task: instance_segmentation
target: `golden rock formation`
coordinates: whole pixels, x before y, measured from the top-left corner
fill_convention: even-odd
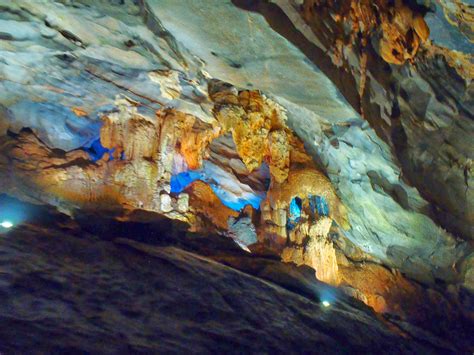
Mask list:
[[[414,14],[412,10],[403,4],[402,1],[396,1],[395,6],[390,13],[393,16],[382,16],[382,25],[383,36],[380,43],[380,52],[382,57],[386,62],[399,65],[412,58],[416,55],[421,42],[425,42],[429,36],[429,29],[422,16],[418,14]]]
[[[388,312],[406,317],[415,315],[422,312],[425,295],[422,287],[409,281],[398,272],[389,270],[380,265],[372,263],[363,263],[359,265],[355,265],[349,262],[339,264],[339,272],[341,279],[341,285],[347,285],[359,292],[351,295],[359,299],[374,309],[378,313]]]
[[[218,107],[217,119],[224,129],[224,132],[231,131],[235,143],[240,157],[250,172],[257,168],[261,165],[265,154],[267,138],[271,127],[271,120],[262,113],[262,98],[255,93],[253,94],[239,95],[239,105],[227,105]]]
[[[183,156],[187,164],[190,169],[197,169],[202,166],[202,162],[211,141],[220,135],[220,129],[204,122],[191,115],[174,110],[165,110],[157,114],[160,123],[159,148],[160,153],[159,162],[166,162],[166,171],[171,172],[171,164],[175,153],[178,152]]]
[[[337,196],[329,180],[319,171],[313,167],[291,170],[286,181],[282,184],[272,183],[266,199],[262,204],[261,225],[259,231],[259,239],[268,245],[281,251],[282,260],[286,262],[293,262],[299,265],[306,265],[315,269],[317,279],[335,285],[339,283],[339,279],[336,251],[332,242],[328,236],[333,220],[346,229],[350,226],[345,208]],[[294,198],[299,198],[302,202],[301,216],[294,230],[288,230],[287,224],[289,205]],[[329,217],[318,216],[310,212],[309,201],[309,196],[318,196],[323,198],[327,201],[329,208]]]
[[[216,92],[211,96],[216,102],[216,113],[217,119],[223,130],[223,134],[230,131],[236,145],[238,154],[250,172],[259,167],[263,161],[267,162],[273,179],[280,183],[286,180],[288,174],[290,162],[290,140],[294,141],[293,135],[286,127],[284,121],[286,117],[281,107],[265,98],[257,91],[243,91],[238,94],[226,89],[223,93]]]
[[[327,217],[322,217],[314,223],[307,220],[301,223],[293,230],[289,234],[289,244],[282,252],[282,260],[285,262],[292,262],[298,265],[306,265],[311,267],[315,270],[317,279],[333,285],[339,285],[340,279],[336,255],[336,251],[333,244],[328,238],[328,234],[332,223],[332,219]]]
[[[325,175],[315,168],[306,168],[291,171],[286,182],[280,185],[272,185],[267,196],[267,200],[272,209],[287,209],[291,201],[294,197],[298,197],[304,199],[311,195],[324,197],[329,205],[329,216],[339,224],[343,229],[349,229],[349,223],[345,207],[339,199],[330,181]]]
[[[276,183],[283,183],[287,179],[290,166],[290,151],[291,147],[289,143],[288,134],[283,130],[275,130],[270,133],[268,143],[269,148],[268,157],[268,162],[270,170],[270,174]]]
[[[189,186],[186,190],[190,197],[190,204],[196,212],[204,217],[211,222],[211,226],[206,226],[212,228],[210,229],[216,228],[219,230],[225,231],[228,227],[227,222],[231,216],[235,218],[239,216],[239,213],[225,206],[215,194],[209,185],[201,181],[196,181]],[[200,228],[194,228],[198,230]]]
[[[207,182],[195,181],[182,193],[171,193],[170,182],[178,164],[178,172],[202,168],[212,141],[224,134],[232,135],[235,145],[233,158],[220,160],[223,170],[237,169],[240,176],[249,175],[264,163],[268,165],[271,181],[269,190],[262,204],[260,222],[257,213],[253,218],[260,242],[272,246],[273,250],[282,253],[283,260],[313,267],[319,279],[336,285],[339,281],[335,249],[327,234],[334,220],[343,228],[349,227],[346,211],[327,177],[319,171],[305,150],[302,141],[288,129],[284,110],[276,103],[266,98],[257,91],[239,91],[224,85],[209,92],[214,102],[215,123],[209,124],[194,116],[172,109],[159,110],[154,117],[149,117],[139,114],[135,103],[122,98],[116,101],[118,111],[104,116],[100,136],[100,143],[111,151],[93,163],[86,152],[81,149],[62,154],[48,148],[31,133],[25,132],[11,142],[12,148],[4,152],[5,156],[13,160],[14,175],[23,176],[27,191],[41,191],[42,195],[35,198],[52,202],[57,199],[68,208],[80,207],[137,209],[155,212],[188,222],[193,230],[226,233],[229,219],[237,220],[242,214],[225,206]],[[305,201],[305,214],[294,230],[290,231],[287,224],[289,204],[295,196]],[[329,206],[329,216],[309,216],[307,202],[310,195],[319,196],[325,199]],[[247,205],[245,215],[252,216],[251,206]],[[237,156],[242,160],[238,164],[234,161]],[[258,181],[258,186],[265,186],[264,181]]]
[[[345,46],[351,46],[360,39],[361,46],[365,47],[371,38],[381,28],[381,37],[379,41],[379,49],[381,57],[388,63],[400,65],[414,58],[422,42],[428,41],[429,29],[422,15],[414,11],[400,0],[393,2],[386,0],[369,1],[371,0],[339,2],[332,0],[306,0],[303,7],[305,19],[310,22],[317,11],[325,11],[330,13],[332,17],[341,27],[341,37],[334,47],[335,59],[342,57],[342,51]],[[349,35],[345,34],[343,27],[348,25],[352,26]]]
[[[119,112],[110,114],[104,117],[100,135],[101,143],[105,148],[111,149],[115,149],[114,157],[119,159],[123,151],[128,160],[135,160],[145,158],[156,159],[156,155],[158,150],[158,122],[152,120],[145,116],[139,115],[136,108],[126,100],[118,100],[117,104]]]

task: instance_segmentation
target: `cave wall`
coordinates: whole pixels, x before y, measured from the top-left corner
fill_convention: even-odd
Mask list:
[[[366,2],[340,8],[330,6],[332,1],[174,1],[170,0],[53,2],[23,1],[0,2],[1,54],[0,132],[1,136],[0,173],[2,191],[38,203],[48,203],[73,216],[75,209],[150,211],[187,222],[193,230],[212,230],[233,237],[247,250],[259,243],[282,256],[284,260],[312,266],[323,280],[364,289],[353,271],[355,262],[368,262],[385,275],[385,266],[429,287],[472,287],[472,129],[472,67],[469,56],[434,44],[427,34],[433,14],[426,7],[379,4],[386,18],[379,18]],[[303,199],[312,194],[328,199],[330,213],[318,221],[305,211],[299,227],[292,232],[287,229],[288,208],[295,195]],[[374,298],[384,293],[382,282],[375,291],[364,290]],[[178,190],[172,190],[177,177],[187,176]],[[251,230],[250,234],[241,233],[240,223]],[[390,52],[393,45],[400,50],[401,57]],[[433,42],[438,39],[440,28],[434,28]],[[457,49],[473,49],[465,43]]]

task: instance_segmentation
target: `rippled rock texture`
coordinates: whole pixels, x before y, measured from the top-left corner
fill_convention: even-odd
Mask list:
[[[223,0],[122,0],[100,1],[0,0],[0,192],[39,204],[53,205],[69,216],[91,215],[108,216],[130,223],[157,218],[174,220],[194,232],[231,238],[246,252],[268,255],[302,267],[309,266],[317,279],[340,287],[341,292],[358,299],[380,313],[391,314],[450,339],[457,339],[473,314],[473,224],[472,161],[473,157],[472,32],[472,9],[458,0],[394,1],[273,0],[269,1]]]

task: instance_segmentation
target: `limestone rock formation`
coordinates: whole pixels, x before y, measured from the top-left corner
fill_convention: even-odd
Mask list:
[[[346,0],[219,0],[109,0],[92,1],[0,0],[0,192],[32,203],[54,207],[68,216],[43,217],[65,219],[67,223],[43,229],[36,220],[6,235],[25,241],[25,256],[36,253],[49,259],[49,252],[35,248],[37,230],[45,230],[46,235],[83,234],[89,249],[106,254],[113,267],[137,252],[161,260],[157,265],[176,265],[194,270],[191,276],[170,273],[190,287],[169,308],[178,308],[189,299],[201,305],[206,296],[192,297],[207,272],[219,294],[210,296],[218,304],[202,317],[211,320],[235,313],[253,320],[245,332],[253,334],[260,325],[250,314],[256,312],[267,320],[280,308],[260,309],[284,296],[259,278],[305,292],[320,281],[336,286],[349,314],[337,316],[354,330],[360,324],[352,319],[365,318],[369,333],[361,341],[351,336],[342,350],[369,351],[388,341],[397,349],[427,352],[472,351],[472,342],[468,336],[473,317],[473,255],[474,218],[472,166],[474,147],[472,9],[460,0]],[[152,248],[148,234],[144,244],[127,241],[110,242],[116,224],[155,235],[157,230],[143,227],[163,220],[193,232],[204,244],[190,254],[182,250],[194,245],[191,237],[172,242],[179,247]],[[335,326],[301,309],[315,310],[314,300],[300,302],[299,296],[283,293],[296,312],[295,331],[286,329],[275,347],[264,347],[265,351],[294,350],[295,334],[309,334],[316,328]],[[190,339],[174,334],[169,338],[187,344],[196,341],[201,351],[236,336],[248,351],[257,349],[230,330],[220,334],[213,343],[201,343],[204,336],[194,327]],[[338,338],[317,332],[301,344],[301,352],[321,343],[329,349]],[[136,351],[171,350],[148,340],[142,349],[136,336],[127,343]],[[41,328],[24,348],[5,347],[7,351],[33,349],[41,335],[54,329],[41,321]],[[242,304],[228,294],[227,282],[245,285],[238,293],[248,293]],[[69,337],[71,349],[52,342],[51,349],[93,351]],[[379,320],[360,311],[364,307],[350,298],[357,298],[378,313]],[[104,250],[126,248],[124,259]],[[181,325],[187,318],[174,313],[169,316]],[[267,300],[251,301],[264,288]],[[260,336],[282,331],[270,325]],[[244,277],[221,263],[254,275]],[[290,270],[306,270],[304,281]],[[152,270],[139,263],[136,274]],[[0,204],[0,223],[8,211]],[[364,345],[374,333],[374,348]],[[6,248],[20,246],[8,238]],[[75,240],[66,239],[64,246],[77,245]],[[21,322],[18,313],[5,318]],[[124,351],[113,340],[110,349]],[[68,269],[68,277],[76,277],[76,270]],[[173,226],[169,239],[177,237]]]

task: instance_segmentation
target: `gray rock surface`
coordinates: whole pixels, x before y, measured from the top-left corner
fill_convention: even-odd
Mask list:
[[[383,321],[363,305],[314,280],[312,270],[305,273],[294,266],[282,264],[278,260],[251,258],[228,239],[218,239],[222,243],[199,244],[197,236],[189,236],[188,246],[196,243],[192,251],[183,250],[172,236],[176,234],[164,224],[158,229],[145,229],[136,224],[123,224],[108,230],[107,222],[91,224],[95,231],[81,229],[65,217],[30,208],[36,220],[0,235],[0,262],[2,266],[0,281],[0,352],[5,353],[157,353],[249,353],[253,352],[324,353],[450,353],[458,350],[452,345],[408,324],[404,326],[409,338],[400,336],[394,323]],[[232,255],[235,269],[198,254]],[[147,243],[135,240],[143,237],[143,231],[147,232]],[[331,301],[331,307],[322,307],[322,299]]]
[[[426,21],[430,29],[430,36],[436,43],[448,48],[459,51],[473,54],[474,51],[472,23],[456,21],[456,12],[460,12],[461,8],[458,6],[461,4],[471,11],[474,4],[471,0],[458,1],[454,0],[439,0],[431,2],[431,6],[433,10],[427,14]],[[468,20],[467,15],[465,20]]]
[[[393,97],[405,97],[396,102],[403,111],[402,129],[385,130],[402,135],[405,139],[392,139],[389,132],[384,136],[373,118],[370,122],[377,130],[378,135],[344,98],[328,73],[324,73],[309,59],[305,51],[271,26],[271,18],[239,7],[229,0],[143,0],[137,5],[130,1],[117,2],[84,0],[75,2],[19,0],[1,1],[0,26],[0,103],[2,110],[0,133],[7,127],[15,132],[24,127],[30,127],[51,147],[69,150],[79,148],[98,136],[100,115],[115,109],[116,95],[125,96],[140,103],[140,113],[151,116],[157,108],[169,106],[193,114],[208,122],[213,120],[207,95],[207,81],[213,77],[241,87],[260,89],[287,109],[289,123],[328,174],[348,208],[352,228],[346,236],[364,251],[386,264],[400,269],[409,276],[423,282],[433,282],[436,278],[451,282],[463,282],[457,266],[472,249],[458,236],[468,238],[472,228],[468,222],[472,215],[472,187],[469,166],[472,156],[472,99],[470,86],[451,71],[435,60],[417,65],[417,72],[404,68],[394,71],[399,92],[389,92],[377,79],[377,70],[382,70],[380,62],[369,75],[368,98],[376,104],[383,122],[390,121]],[[324,46],[305,26],[294,7],[288,5],[285,9],[298,29],[317,46]],[[169,69],[177,79],[173,84],[157,81],[154,72]],[[451,233],[438,226],[430,202],[439,210],[438,220],[444,217]],[[449,84],[438,85],[438,78],[450,74]],[[410,176],[415,188],[406,183],[405,175]],[[436,95],[443,88],[447,93],[441,98]],[[356,68],[359,60],[349,56]]]

